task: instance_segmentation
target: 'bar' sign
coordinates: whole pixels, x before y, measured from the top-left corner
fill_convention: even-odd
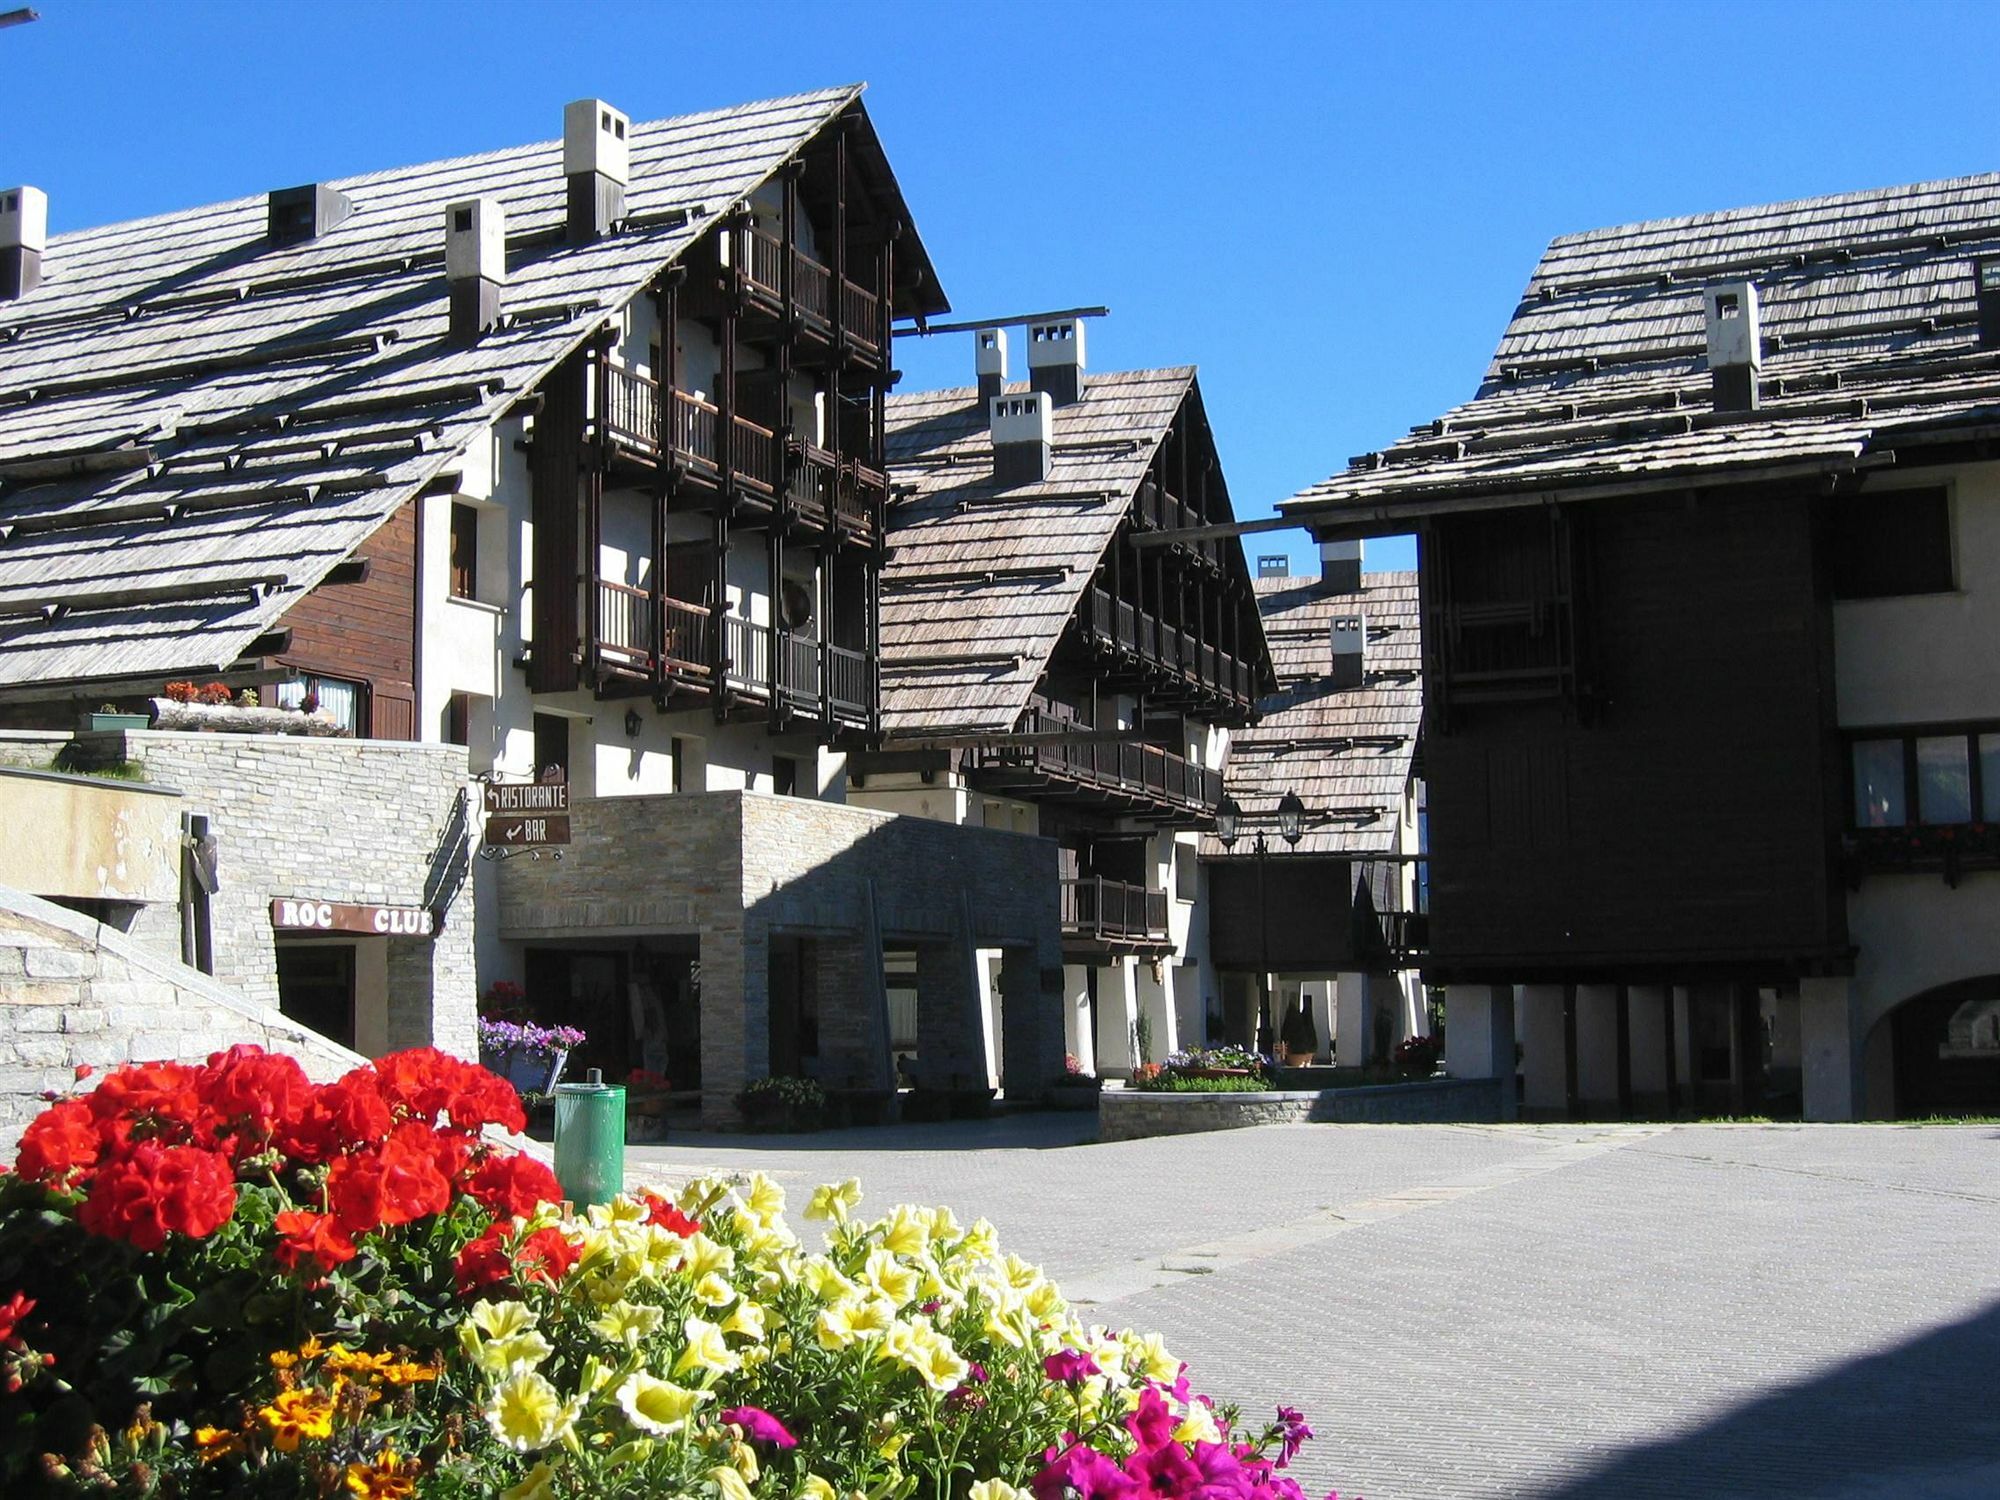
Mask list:
[[[433,912],[421,907],[347,904],[295,898],[274,898],[271,904],[271,919],[274,930],[292,932],[333,932],[390,936],[432,937],[437,929]]]

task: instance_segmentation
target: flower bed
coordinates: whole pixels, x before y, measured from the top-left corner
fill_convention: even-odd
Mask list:
[[[317,1088],[287,1059],[240,1046],[200,1067],[156,1063],[115,1071],[94,1094],[58,1103],[29,1127],[0,1214],[0,1493],[404,1497],[573,1500],[589,1497],[950,1497],[954,1500],[1055,1500],[1066,1495],[1300,1497],[1282,1470],[1310,1431],[1289,1408],[1252,1431],[1198,1394],[1156,1337],[1083,1326],[1040,1273],[999,1249],[992,1226],[906,1205],[864,1222],[855,1182],[818,1189],[805,1214],[828,1223],[825,1251],[809,1253],[785,1222],[783,1191],[767,1178],[697,1180],[673,1202],[647,1195],[568,1215],[546,1168],[483,1144],[481,1126],[518,1124],[519,1102],[492,1074],[426,1049],[393,1055]]]
[[[1251,1092],[1270,1088],[1271,1065],[1269,1060],[1240,1047],[1226,1046],[1212,1049],[1194,1049],[1173,1053],[1158,1070],[1135,1078],[1132,1087],[1145,1092]]]

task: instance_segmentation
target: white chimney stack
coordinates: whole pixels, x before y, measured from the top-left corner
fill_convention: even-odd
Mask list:
[[[470,344],[499,323],[507,276],[505,212],[499,200],[481,197],[450,203],[445,212],[446,244],[446,272],[450,296],[450,338],[454,343]]]
[[[1330,686],[1336,689],[1360,688],[1365,682],[1366,629],[1364,613],[1358,611],[1352,614],[1334,617],[1331,622]]]
[[[994,481],[1003,488],[1045,482],[1050,476],[1052,465],[1053,406],[1047,392],[1037,391],[1022,395],[998,396],[988,403],[994,451]]]
[[[609,233],[613,223],[625,215],[625,194],[629,179],[629,117],[600,99],[582,99],[564,106],[563,159],[567,190],[567,236],[572,243],[586,243]]]
[[[47,195],[38,188],[24,185],[0,190],[0,300],[14,300],[25,296],[40,286],[47,228]]]
[[[1758,292],[1753,282],[1719,283],[1705,290],[1707,359],[1711,370],[1714,402],[1716,410],[1749,411],[1758,407],[1758,379],[1761,367],[1761,340]]]
[[[1320,575],[1322,592],[1337,594],[1357,593],[1361,588],[1362,550],[1359,539],[1342,541],[1324,541],[1319,544],[1321,570]]]
[[[1005,329],[996,327],[977,330],[974,336],[977,384],[979,399],[983,407],[1002,394],[1007,380],[1008,366],[1008,343]]]
[[[1048,393],[1056,407],[1073,404],[1082,398],[1081,378],[1085,365],[1084,327],[1074,319],[1030,325],[1028,329],[1028,350],[1029,380],[1032,390]]]

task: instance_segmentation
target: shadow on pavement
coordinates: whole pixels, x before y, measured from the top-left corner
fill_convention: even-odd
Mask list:
[[[892,1151],[926,1151],[939,1152],[1054,1149],[1095,1142],[1097,1131],[1095,1114],[1056,1111],[999,1116],[984,1120],[856,1127],[802,1134],[767,1134],[670,1130],[667,1140],[628,1146],[628,1154],[684,1148],[741,1153],[862,1153]]]
[[[2000,1369],[2000,1301],[1974,1316],[1933,1330],[1895,1348],[1842,1364],[1811,1380],[1774,1391],[1690,1431],[1621,1453],[1586,1475],[1534,1493],[1534,1500],[1737,1500],[1741,1496],[1789,1500],[1973,1500],[2000,1495],[2000,1406],[1994,1402],[1993,1378]]]

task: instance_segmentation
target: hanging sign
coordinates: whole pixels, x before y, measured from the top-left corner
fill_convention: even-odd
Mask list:
[[[367,935],[433,937],[437,926],[434,914],[424,907],[350,904],[297,898],[274,898],[271,904],[271,919],[274,930],[292,932],[335,932]]]
[[[570,844],[570,820],[567,815],[551,816],[496,815],[487,817],[484,839],[488,846],[515,847],[558,846]]]
[[[569,788],[565,779],[547,779],[533,782],[486,782],[483,791],[484,810],[490,814],[545,814],[566,815],[569,811]]]

